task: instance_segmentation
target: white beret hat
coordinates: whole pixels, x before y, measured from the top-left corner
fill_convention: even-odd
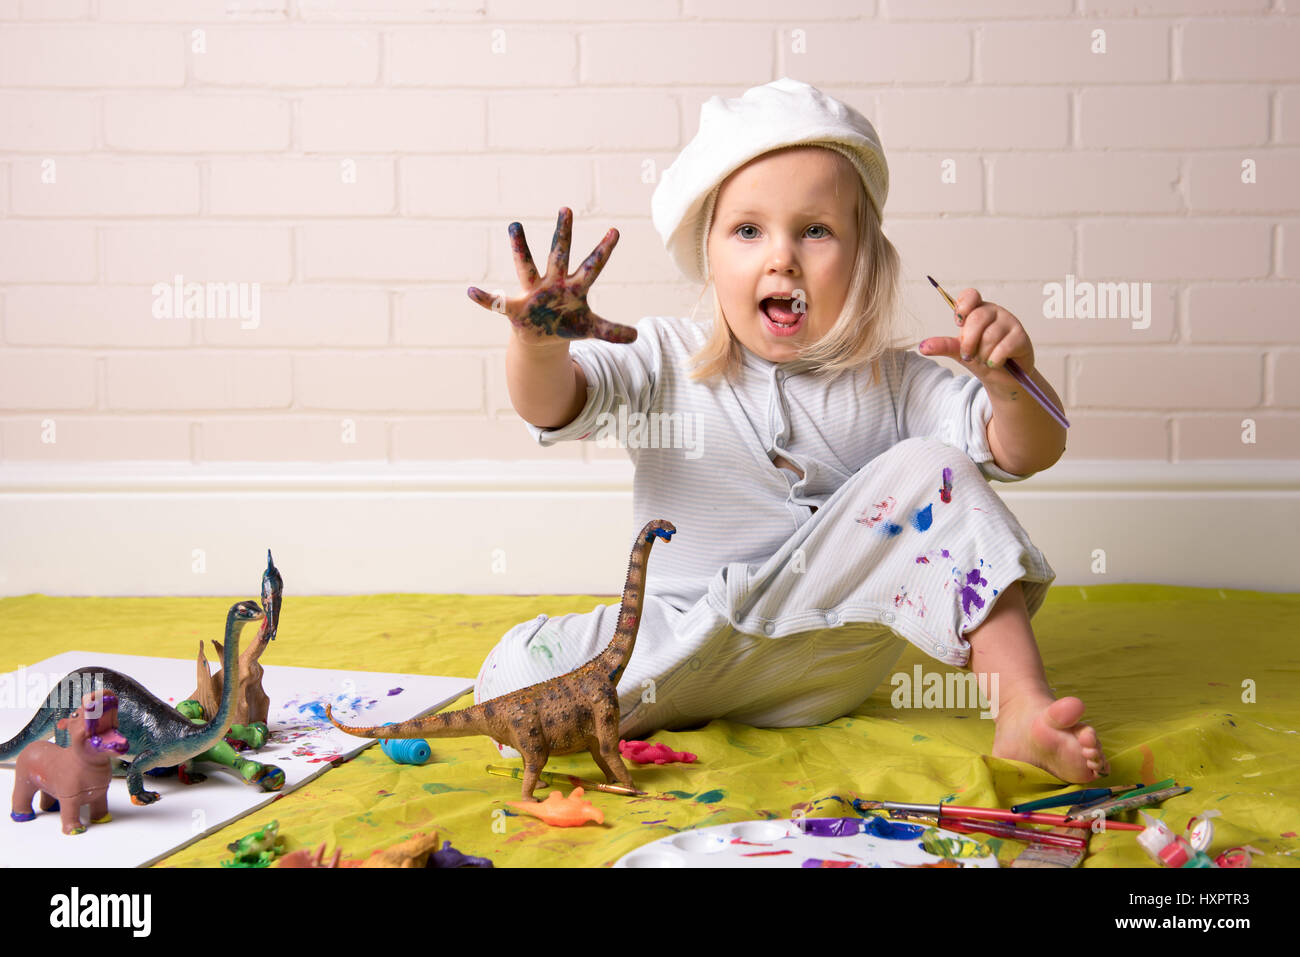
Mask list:
[[[751,89],[735,100],[714,96],[701,106],[698,132],[661,176],[651,199],[652,221],[673,261],[687,278],[700,283],[707,279],[706,240],[718,188],[725,178],[751,160],[771,150],[796,145],[818,145],[836,150],[854,163],[877,214],[881,218],[888,188],[888,169],[879,139],[873,125],[857,110],[805,83],[785,77]]]

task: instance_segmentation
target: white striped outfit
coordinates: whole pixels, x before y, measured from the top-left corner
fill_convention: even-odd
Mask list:
[[[773,364],[743,348],[743,375],[735,385],[691,382],[688,360],[707,336],[707,325],[673,317],[645,317],[631,345],[581,339],[569,345],[588,382],[587,403],[574,421],[559,430],[526,426],[540,444],[601,437],[598,416],[641,413],[689,413],[692,429],[672,448],[635,447],[630,437],[628,451],[635,465],[633,513],[627,541],[650,519],[667,519],[678,529],[670,542],[658,542],[650,552],[643,610],[635,650],[619,683],[622,737],[634,738],[655,730],[694,726],[718,718],[767,727],[819,724],[846,714],[871,695],[902,654],[905,639],[942,662],[965,666],[970,647],[962,635],[980,625],[1003,589],[1020,580],[1030,616],[1037,612],[1056,573],[986,480],[1023,480],[993,464],[985,431],[993,409],[980,380],[953,372],[914,351],[893,350],[883,358],[875,385],[869,367],[829,378],[811,373],[806,360]],[[511,628],[484,661],[475,685],[475,701],[486,700],[576,668],[599,653],[613,637],[619,602],[582,614],[542,615]],[[772,462],[777,454],[804,470],[804,478]]]

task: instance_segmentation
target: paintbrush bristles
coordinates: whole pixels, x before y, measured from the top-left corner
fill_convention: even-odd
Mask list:
[[[926,277],[929,281],[940,293],[954,310],[956,309],[956,303],[931,276],[927,275]]]

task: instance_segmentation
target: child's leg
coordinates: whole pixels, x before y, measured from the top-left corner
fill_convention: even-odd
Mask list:
[[[986,679],[990,696],[997,692],[993,755],[1034,764],[1070,783],[1086,783],[1110,772],[1094,728],[1078,721],[1085,710],[1083,702],[1075,696],[1057,699],[1048,685],[1030,622],[1019,581],[1008,586],[980,626],[965,635],[971,647],[970,669],[978,675],[996,675],[996,686],[991,677]]]

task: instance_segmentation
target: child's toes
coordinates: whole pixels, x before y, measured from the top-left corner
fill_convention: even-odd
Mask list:
[[[1059,730],[1068,730],[1078,723],[1085,710],[1085,706],[1081,699],[1072,696],[1068,696],[1055,701],[1044,711],[1044,716],[1049,725]]]
[[[1100,743],[1097,735],[1094,729],[1091,725],[1081,725],[1076,732],[1076,738],[1085,752],[1094,751],[1100,754]]]

